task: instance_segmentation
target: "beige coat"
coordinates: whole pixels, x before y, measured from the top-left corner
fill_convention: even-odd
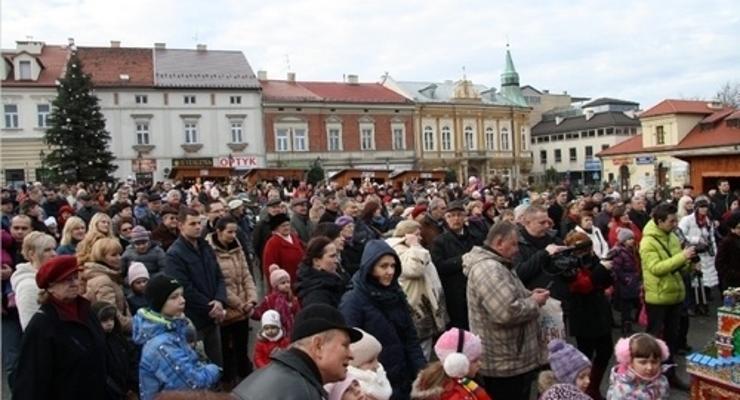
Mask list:
[[[124,332],[131,332],[132,324],[132,318],[124,295],[122,283],[123,279],[120,272],[112,269],[106,265],[94,262],[86,262],[82,269],[82,278],[86,282],[84,296],[92,303],[99,301],[103,301],[115,305],[118,311],[121,327]]]
[[[255,282],[249,270],[249,266],[243,251],[239,243],[235,240],[233,245],[228,249],[222,244],[215,240],[216,233],[215,232],[207,236],[207,240],[213,249],[222,272],[226,289],[227,301],[225,305],[226,315],[223,325],[247,319],[250,316],[243,312],[243,307],[247,304],[257,305],[257,292]]]

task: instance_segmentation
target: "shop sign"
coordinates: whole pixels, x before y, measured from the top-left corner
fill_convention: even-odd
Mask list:
[[[585,166],[584,164],[585,171],[601,171],[601,164],[600,160],[596,159],[590,159],[585,161]]]
[[[224,156],[216,158],[215,165],[219,167],[229,167],[233,168],[237,170],[246,170],[250,169],[263,167],[260,162],[257,156],[251,155],[233,155],[229,156]]]
[[[213,158],[177,158],[172,160],[172,167],[213,167]]]
[[[649,165],[654,164],[655,160],[656,159],[654,155],[644,155],[640,156],[636,156],[635,159],[635,163],[638,165]]]
[[[615,158],[612,160],[614,165],[629,165],[633,163],[633,159],[630,157],[622,157],[618,158]]]
[[[157,170],[157,163],[156,159],[131,159],[132,165],[132,171],[135,173],[151,173]]]

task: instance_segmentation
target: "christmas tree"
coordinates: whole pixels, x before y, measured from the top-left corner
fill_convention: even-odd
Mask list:
[[[52,179],[57,182],[72,183],[82,182],[89,183],[112,181],[111,173],[118,168],[111,163],[115,156],[107,149],[111,137],[105,128],[105,122],[98,103],[98,98],[94,95],[90,77],[83,72],[83,66],[74,50],[68,62],[64,78],[59,82],[51,116],[51,125],[45,134],[45,141],[51,150],[44,160],[45,165],[52,171]]]

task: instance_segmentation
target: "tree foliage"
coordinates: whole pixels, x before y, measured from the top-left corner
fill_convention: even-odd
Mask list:
[[[65,76],[60,81],[57,88],[57,96],[53,103],[50,128],[46,131],[44,140],[51,150],[44,160],[44,164],[53,171],[53,179],[57,182],[73,183],[82,182],[89,183],[113,181],[111,174],[118,168],[112,163],[114,157],[108,146],[111,137],[105,128],[105,121],[100,111],[99,100],[94,94],[90,77],[83,72],[83,67],[76,53],[72,53],[67,65]]]
[[[719,102],[726,106],[736,108],[740,107],[740,83],[732,83],[727,80],[716,94],[714,99]]]
[[[314,186],[325,179],[325,172],[319,160],[317,158],[312,164],[307,173],[307,179],[306,179],[308,183]]]

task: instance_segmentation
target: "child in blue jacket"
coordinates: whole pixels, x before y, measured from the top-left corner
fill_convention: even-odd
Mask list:
[[[139,369],[140,393],[141,400],[152,400],[160,391],[209,389],[219,381],[220,371],[218,366],[201,362],[197,353],[188,343],[187,332],[190,322],[184,315],[185,303],[182,286],[174,278],[161,274],[152,278],[146,289],[146,294],[150,307],[139,310],[134,318],[133,337],[136,343],[143,346]]]

